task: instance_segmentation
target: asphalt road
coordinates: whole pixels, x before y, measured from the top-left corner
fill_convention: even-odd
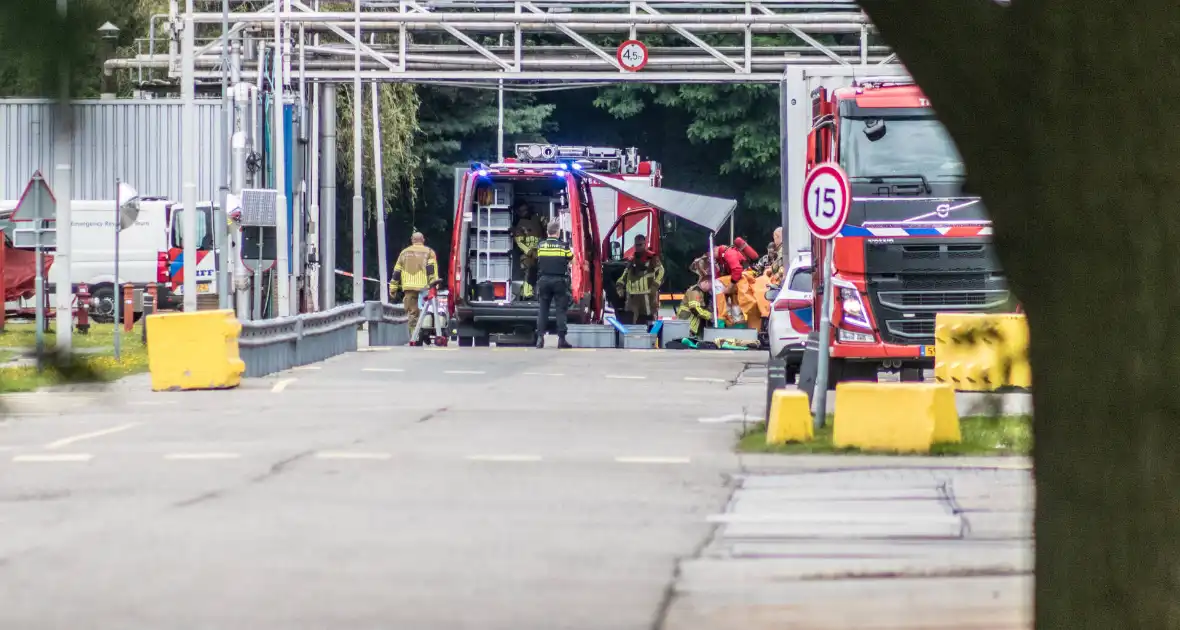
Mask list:
[[[760,418],[765,385],[758,379],[739,379],[748,362],[762,365],[764,354],[729,353],[399,348],[345,355],[310,368],[250,381],[236,391],[151,394],[144,378],[129,379],[106,391],[6,397],[8,415],[0,431],[0,628],[40,629],[268,629],[323,628],[619,629],[656,627],[665,614],[679,560],[694,557],[706,544],[733,490],[735,424],[714,421],[744,413]]]

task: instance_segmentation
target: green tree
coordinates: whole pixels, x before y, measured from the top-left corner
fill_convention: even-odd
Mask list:
[[[1041,629],[1128,628],[1150,630],[1180,627],[1176,567],[1180,562],[1180,462],[1175,445],[1180,441],[1180,339],[1173,326],[1180,276],[1176,253],[1180,248],[1180,128],[1175,124],[1180,77],[1173,67],[1180,2],[1155,0],[1119,4],[1095,0],[1017,0],[1006,6],[978,0],[862,0],[861,4],[917,80],[962,150],[971,184],[982,193],[994,221],[997,244],[1004,268],[1028,312],[1034,387],[1036,482],[1036,626]]]

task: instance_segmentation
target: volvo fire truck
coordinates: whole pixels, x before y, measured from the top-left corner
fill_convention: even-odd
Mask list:
[[[808,140],[807,169],[825,161],[837,161],[849,175],[853,197],[846,226],[834,240],[812,239],[812,260],[822,265],[826,247],[834,247],[832,330],[829,388],[843,380],[876,380],[879,370],[899,371],[902,381],[922,380],[922,369],[933,368],[935,317],[939,311],[1012,312],[1016,306],[993,248],[991,223],[981,200],[964,189],[965,171],[958,150],[918,87],[906,82],[869,81],[829,91],[821,86],[812,93],[812,127]],[[811,392],[815,384],[815,332],[800,375],[800,387]],[[818,314],[822,298],[822,273],[813,273],[813,307]]]
[[[567,316],[570,323],[589,323],[601,320],[605,299],[621,311],[612,286],[622,271],[637,234],[645,235],[651,248],[658,252],[660,241],[659,211],[595,181],[584,173],[659,186],[661,169],[657,163],[640,159],[637,149],[523,143],[515,146],[516,157],[492,165],[476,164],[457,174],[457,201],[448,274],[452,331],[462,345],[488,345],[494,336],[499,343],[530,343],[535,332],[538,302],[523,292],[525,273],[512,233],[516,220],[512,210],[523,200],[546,221],[560,223],[562,236],[574,251],[571,289],[572,297]]]

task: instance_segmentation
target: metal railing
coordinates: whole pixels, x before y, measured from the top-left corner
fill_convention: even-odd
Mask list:
[[[367,301],[365,305],[365,316],[368,323],[368,343],[370,347],[383,346],[394,346],[407,345],[409,338],[408,320],[403,306],[399,305],[385,304],[375,301]]]
[[[367,321],[370,346],[390,346],[405,345],[408,340],[407,318],[402,306],[384,305],[379,302],[339,306],[327,311],[266,320],[242,322],[242,330],[239,340],[239,354],[246,366],[245,377],[258,377],[319,361],[348,352],[356,351],[358,347],[358,328]]]

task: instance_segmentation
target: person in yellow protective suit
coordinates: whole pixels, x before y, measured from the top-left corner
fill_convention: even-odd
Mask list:
[[[690,337],[694,339],[700,339],[706,323],[712,321],[712,313],[707,307],[708,299],[706,290],[710,287],[708,280],[703,280],[686,290],[676,312],[677,318],[682,320],[687,319],[689,323]]]
[[[546,226],[544,221],[534,213],[526,201],[521,201],[515,206],[516,220],[512,233],[515,243],[521,254],[520,262],[524,273],[521,295],[522,299],[532,299],[534,295],[534,287],[530,279],[532,269],[536,264],[537,249]]]
[[[658,313],[658,292],[664,276],[664,268],[658,256],[647,249],[645,236],[639,235],[634,238],[634,252],[623,273],[616,282],[616,290],[620,296],[626,299],[625,310],[631,313],[635,324],[647,324],[652,322]]]
[[[417,232],[411,236],[411,245],[403,250],[399,255],[394,268],[389,288],[393,301],[397,303],[400,293],[408,320],[408,328],[412,332],[416,326],[419,315],[419,293],[439,280],[437,256],[433,250],[425,245],[425,239],[423,233]]]

